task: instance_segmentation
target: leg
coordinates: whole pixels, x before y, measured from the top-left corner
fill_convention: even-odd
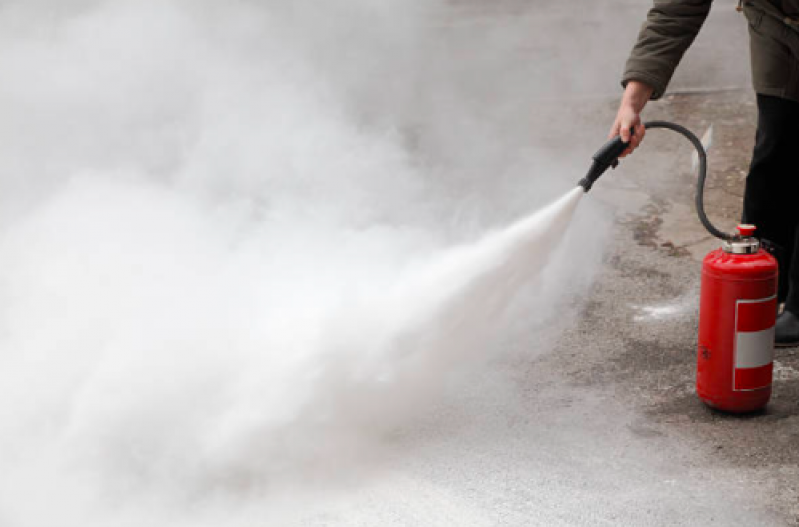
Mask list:
[[[747,178],[744,199],[744,218],[746,222],[755,224],[761,237],[778,245],[780,249],[777,255],[780,265],[779,302],[785,301],[789,298],[790,283],[794,282],[791,306],[799,314],[799,250],[796,244],[799,224],[799,103],[785,99],[757,94],[758,125],[754,152],[749,174]]]
[[[781,282],[789,282],[789,286],[784,311],[778,316],[775,328],[775,345],[779,347],[794,347],[799,345],[799,228],[797,228],[795,234],[793,252],[790,267],[787,272],[788,281],[781,278]]]
[[[793,252],[791,260],[791,264],[787,274],[789,284],[789,289],[785,304],[785,309],[799,316],[799,227],[795,230]],[[799,207],[799,202],[794,206]],[[799,200],[799,194],[796,199]]]

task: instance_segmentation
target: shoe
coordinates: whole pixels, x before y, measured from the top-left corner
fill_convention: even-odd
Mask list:
[[[778,347],[792,347],[799,346],[799,316],[790,311],[784,310],[777,318],[775,328],[775,345]]]

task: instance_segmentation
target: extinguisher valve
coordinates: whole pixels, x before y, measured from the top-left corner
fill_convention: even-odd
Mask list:
[[[754,236],[756,230],[756,226],[751,224],[741,224],[736,227],[741,237],[749,238]]]
[[[725,252],[733,254],[754,254],[758,252],[760,248],[760,241],[754,237],[756,226],[749,224],[740,224],[737,228],[739,234],[736,237],[723,241],[722,247]]]

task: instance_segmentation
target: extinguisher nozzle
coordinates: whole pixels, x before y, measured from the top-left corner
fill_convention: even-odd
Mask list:
[[[592,186],[601,175],[614,164],[605,164],[595,160],[592,165],[586,176],[579,181],[578,185],[582,187],[586,193],[591,190]]]
[[[615,168],[618,164],[618,158],[630,144],[625,142],[618,136],[608,142],[598,151],[593,155],[593,164],[585,177],[579,181],[578,185],[583,187],[586,193],[591,189],[595,181],[610,168]]]

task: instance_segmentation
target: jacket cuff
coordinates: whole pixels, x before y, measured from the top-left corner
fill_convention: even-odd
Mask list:
[[[626,71],[622,78],[621,84],[625,89],[629,82],[633,80],[641,82],[650,86],[654,89],[650,99],[655,100],[661,98],[665,91],[668,83],[651,74],[632,70],[632,71]]]

